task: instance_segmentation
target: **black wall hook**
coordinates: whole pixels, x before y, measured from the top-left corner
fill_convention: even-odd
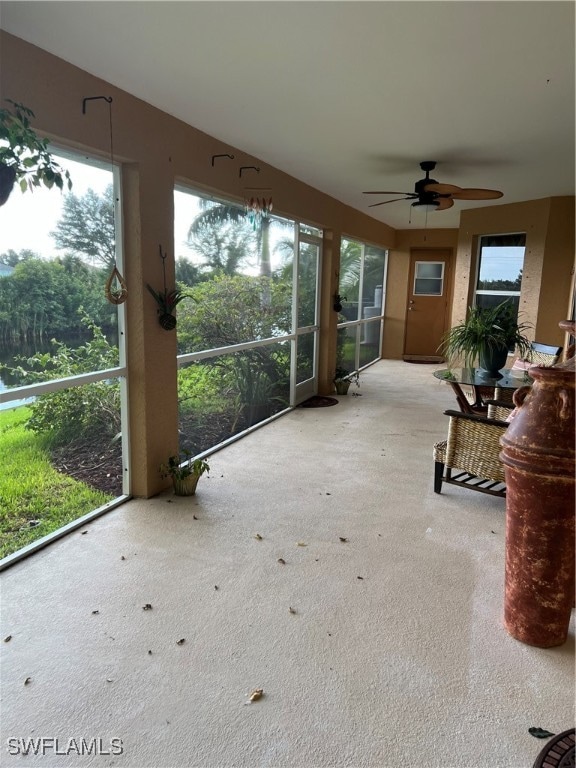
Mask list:
[[[254,170],[258,173],[260,172],[260,168],[259,168],[255,166],[241,166],[239,170],[239,175],[240,179],[242,176],[242,172],[245,170]]]
[[[223,154],[217,154],[213,155],[211,159],[211,164],[213,168],[214,166],[214,162],[216,158],[218,158],[225,157],[230,159],[234,159],[234,155],[232,154],[225,153]]]
[[[98,100],[102,99],[106,101],[107,103],[111,104],[113,100],[112,97],[101,96],[97,96],[95,97],[87,97],[82,100],[82,113],[86,115],[86,102],[93,100]]]

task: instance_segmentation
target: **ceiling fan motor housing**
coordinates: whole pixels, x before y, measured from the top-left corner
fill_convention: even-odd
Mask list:
[[[438,183],[435,179],[431,179],[429,176],[430,171],[434,170],[436,163],[435,161],[424,161],[420,163],[421,169],[426,172],[426,177],[416,182],[415,185],[414,191],[418,196],[418,201],[412,204],[413,207],[426,206],[435,206],[439,205],[436,201],[439,196],[438,193],[427,191],[424,189],[426,185],[434,183],[434,184]]]

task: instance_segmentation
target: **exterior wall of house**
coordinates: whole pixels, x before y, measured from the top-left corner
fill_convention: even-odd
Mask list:
[[[458,237],[458,230],[452,229],[434,229],[430,230],[397,230],[395,246],[389,250],[389,260],[382,357],[390,359],[402,359],[404,348],[410,262],[411,250],[416,249],[451,249],[455,254]],[[447,289],[451,291],[453,281],[449,278]]]
[[[543,343],[564,344],[564,333],[558,328],[558,322],[565,318],[569,302],[574,264],[574,197],[558,197],[511,204],[464,210],[461,215],[458,241],[452,312],[452,326],[465,320],[468,305],[472,303],[476,277],[479,239],[481,235],[526,232],[526,248],[520,302],[520,319],[533,327],[526,335]]]

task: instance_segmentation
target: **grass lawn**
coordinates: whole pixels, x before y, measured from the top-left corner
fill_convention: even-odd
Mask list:
[[[49,454],[41,437],[28,430],[24,426],[29,415],[29,409],[24,406],[0,412],[0,558],[12,553],[111,500],[113,496],[107,495],[56,471],[51,465]]]

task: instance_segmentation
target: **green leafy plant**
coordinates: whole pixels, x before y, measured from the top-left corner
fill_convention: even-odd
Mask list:
[[[5,100],[12,105],[12,109],[6,108],[0,109],[0,205],[4,204],[8,198],[16,181],[23,192],[43,185],[49,189],[55,186],[61,190],[66,186],[71,190],[72,184],[69,172],[61,168],[55,161],[48,147],[49,141],[38,136],[31,126],[30,121],[34,116],[34,112],[27,107],[10,99]]]
[[[531,353],[530,341],[523,333],[530,327],[528,323],[519,323],[516,317],[515,309],[511,302],[506,301],[493,308],[470,307],[467,321],[452,328],[446,333],[438,350],[446,356],[451,363],[458,359],[463,359],[465,367],[473,367],[480,356],[501,349],[510,350],[517,349],[522,358],[529,358]]]
[[[350,370],[340,366],[336,366],[333,382],[335,383],[343,381],[350,381],[348,382],[353,383],[359,388],[359,371],[350,371]]]
[[[191,454],[186,450],[178,454],[170,456],[167,461],[160,466],[160,473],[163,478],[170,477],[178,479],[183,479],[192,475],[201,476],[210,470],[210,466],[205,459],[193,458]]]
[[[156,291],[147,283],[147,289],[155,300],[158,306],[159,322],[165,330],[172,330],[176,325],[176,319],[173,314],[176,307],[183,299],[189,297],[189,293],[181,288],[177,288],[170,290],[160,291]]]
[[[75,441],[90,440],[96,435],[112,440],[120,434],[120,389],[118,380],[101,381],[39,395],[29,407],[30,417],[25,427],[47,438],[52,447]],[[17,360],[21,364],[16,368],[6,367],[8,371],[17,375],[23,384],[29,384],[70,377],[91,371],[105,370],[118,365],[118,348],[110,343],[100,328],[84,313],[81,322],[92,333],[92,339],[76,348],[71,348],[64,343],[52,340],[53,352],[37,353],[28,358],[20,356]]]

